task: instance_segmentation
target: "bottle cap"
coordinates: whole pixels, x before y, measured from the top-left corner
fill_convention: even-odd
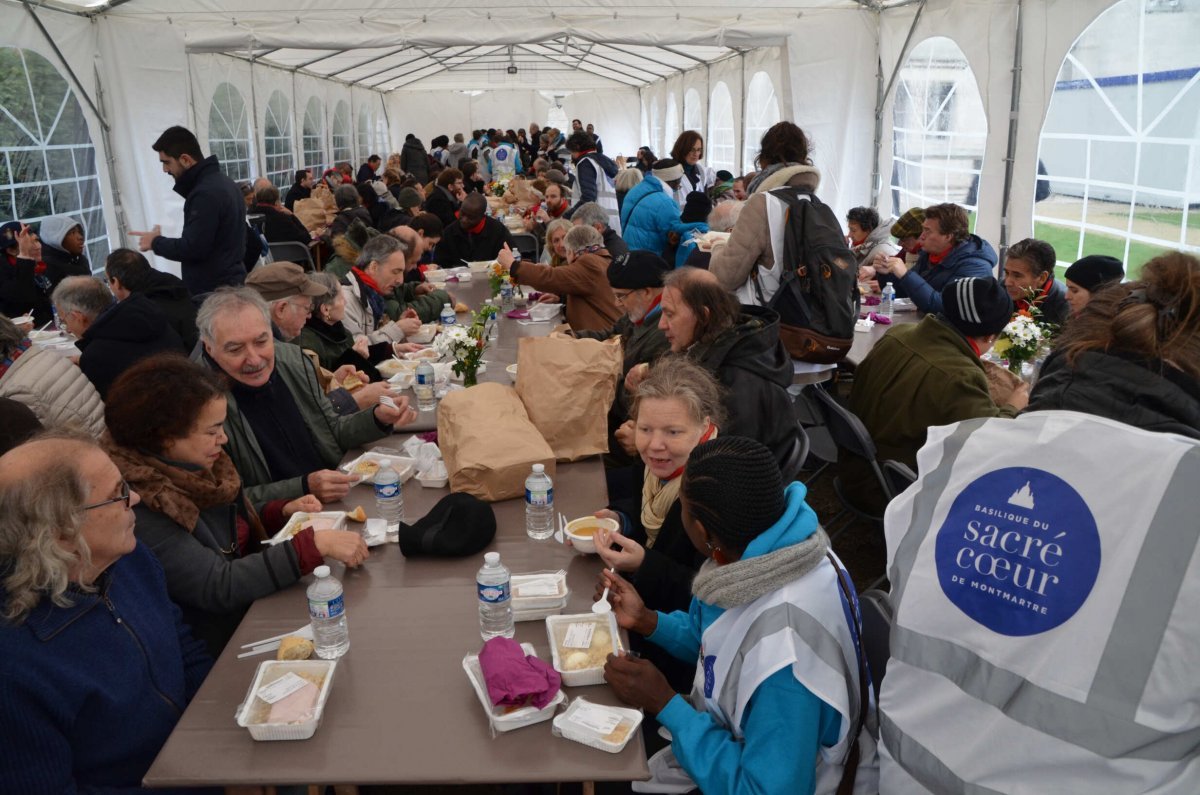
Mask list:
[[[538,474],[544,474],[544,465],[540,463],[536,463],[532,465],[532,469],[533,473]]]
[[[485,563],[490,566],[493,566],[498,564],[500,560],[500,554],[497,552],[487,552],[485,555]]]
[[[330,567],[326,565],[317,566],[313,571],[313,573],[318,579],[330,576],[331,572]]]

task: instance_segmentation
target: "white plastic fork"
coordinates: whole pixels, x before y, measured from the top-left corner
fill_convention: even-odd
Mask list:
[[[606,585],[599,599],[593,603],[591,610],[596,614],[605,614],[612,611],[612,606],[608,600],[609,594],[609,587]],[[610,567],[606,570],[611,574],[615,573],[615,567]]]

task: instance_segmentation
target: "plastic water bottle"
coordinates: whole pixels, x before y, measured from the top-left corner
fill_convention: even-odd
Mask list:
[[[456,324],[457,320],[457,316],[451,303],[444,303],[440,315],[440,321],[443,326],[448,326]]]
[[[435,389],[435,371],[433,367],[428,361],[422,360],[416,369],[415,374],[414,391],[417,398],[419,411],[430,411],[436,408]]]
[[[399,523],[404,520],[404,506],[402,484],[398,473],[386,460],[377,471],[374,477],[374,485],[377,514],[387,522],[387,533],[389,537],[397,535],[399,531]]]
[[[495,637],[504,637],[511,638],[515,635],[514,621],[511,604],[510,571],[500,563],[500,556],[498,552],[487,552],[484,565],[478,572],[476,580],[479,604],[480,634],[485,641]]]
[[[545,474],[543,463],[533,464],[531,473],[527,478],[525,484],[526,524],[527,535],[534,540],[546,540],[553,536],[554,531],[553,522],[554,511],[553,504],[553,487],[551,478]]]
[[[313,573],[317,579],[307,588],[307,598],[316,654],[323,659],[335,659],[345,654],[349,648],[348,624],[346,615],[342,584],[331,574],[328,565],[317,566]]]
[[[514,310],[514,303],[513,286],[507,279],[501,285],[500,291],[501,307],[502,311],[508,312]]]
[[[881,314],[886,317],[890,318],[894,315],[895,289],[893,284],[889,282],[882,288]]]
[[[499,335],[499,326],[498,319],[495,312],[491,312],[485,325],[486,329],[486,336],[489,341],[494,341],[498,339]],[[489,298],[485,300],[485,311],[495,308],[493,300]]]

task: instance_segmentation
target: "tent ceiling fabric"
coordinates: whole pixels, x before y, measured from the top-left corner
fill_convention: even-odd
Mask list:
[[[182,29],[188,52],[225,53],[383,91],[402,89],[437,89],[536,88],[577,89],[639,87],[752,48],[783,44],[783,28],[807,10],[879,8],[876,0],[778,0],[741,8],[722,0],[660,0],[654,3],[608,0],[604,2],[532,0],[516,7],[487,7],[470,0],[452,0],[436,5],[390,0],[361,0],[345,5],[318,0],[44,0],[36,5],[92,15],[164,20]]]

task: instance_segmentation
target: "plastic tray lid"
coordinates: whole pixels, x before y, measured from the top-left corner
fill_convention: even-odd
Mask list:
[[[569,597],[569,589],[566,582],[566,570],[560,570],[553,572],[542,572],[512,575],[511,582],[513,610],[528,610],[564,607]]]
[[[498,731],[507,731],[542,722],[551,718],[559,705],[567,699],[561,687],[550,703],[540,710],[531,705],[514,709],[510,707],[493,705],[490,700],[477,654],[464,656],[463,667],[481,704],[488,716],[490,724]],[[521,648],[527,656],[537,656],[534,647],[527,643],[522,643]]]

